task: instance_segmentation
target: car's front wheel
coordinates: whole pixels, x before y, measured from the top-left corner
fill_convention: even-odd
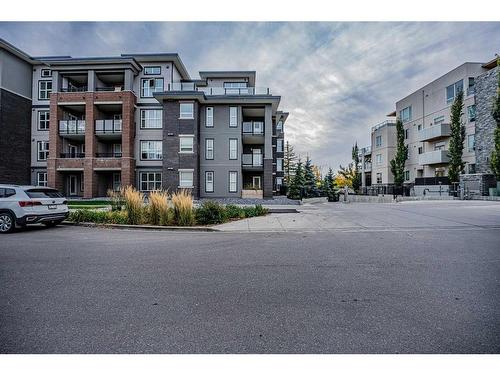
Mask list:
[[[7,212],[3,212],[1,213],[0,214],[0,233],[7,233],[13,231],[15,227],[15,223],[13,215]]]

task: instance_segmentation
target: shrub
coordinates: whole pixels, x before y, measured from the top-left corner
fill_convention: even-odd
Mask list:
[[[120,190],[116,191],[108,188],[107,195],[110,199],[111,207],[112,211],[121,211],[124,203],[123,194],[123,188],[120,188]]]
[[[155,225],[159,225],[162,221],[168,223],[168,193],[161,191],[152,191],[149,196],[149,204],[148,208],[149,218],[149,223]]]
[[[227,219],[242,219],[245,217],[245,213],[243,209],[240,207],[233,204],[229,204],[225,206],[225,215]]]
[[[143,216],[143,212],[144,194],[138,191],[132,186],[127,186],[123,191],[123,195],[125,206],[128,216],[128,223],[133,225],[140,224],[142,220]]]
[[[115,224],[127,224],[127,216],[125,212],[113,211],[105,211],[86,209],[79,209],[71,212],[70,211],[69,220],[77,223],[86,222],[90,222],[100,224],[108,223]]]
[[[262,205],[258,204],[256,205],[252,207],[244,207],[243,209],[245,216],[245,217],[250,218],[248,217],[262,216],[268,213],[268,209],[262,207]]]
[[[226,222],[226,214],[224,206],[223,206],[217,202],[211,201],[205,201],[196,211],[196,219],[197,223],[204,225],[213,224],[220,224]]]
[[[174,215],[175,221],[178,225],[183,226],[187,226],[194,225],[195,221],[195,217],[193,209],[193,200],[191,195],[189,191],[182,188],[181,190],[173,194],[171,200],[174,207]]]

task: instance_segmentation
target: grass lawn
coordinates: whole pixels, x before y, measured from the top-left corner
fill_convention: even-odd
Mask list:
[[[101,208],[110,206],[110,202],[109,201],[99,200],[90,201],[72,200],[68,200],[68,204],[69,208],[83,208],[81,209],[90,208]]]

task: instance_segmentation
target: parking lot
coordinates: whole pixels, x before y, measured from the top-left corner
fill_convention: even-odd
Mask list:
[[[169,232],[105,229],[64,226],[49,229],[33,228],[0,237],[0,352],[5,353],[500,353],[500,204],[481,202],[416,202],[409,204],[327,204],[301,207],[303,213],[274,215],[253,219],[240,229],[221,226],[229,232]],[[270,230],[270,223],[263,228],[263,219],[280,224],[277,231]]]

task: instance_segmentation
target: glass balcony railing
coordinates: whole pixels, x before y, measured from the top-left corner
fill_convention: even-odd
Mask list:
[[[195,91],[202,92],[208,96],[235,96],[258,95],[272,95],[269,88],[256,87],[236,88],[212,87],[197,87],[194,82],[175,82],[169,84],[167,88],[168,91]]]
[[[263,155],[261,154],[243,154],[242,157],[242,165],[244,166],[259,167],[263,166]]]
[[[95,133],[121,133],[122,131],[122,120],[116,120],[110,119],[112,120],[96,120],[95,123]]]
[[[253,121],[249,122],[243,122],[242,127],[243,134],[263,135],[264,133],[264,122],[260,121]]]
[[[68,135],[75,134],[80,134],[84,135],[85,133],[85,120],[60,120],[59,123],[59,134],[70,134]]]
[[[95,156],[99,158],[120,158],[122,157],[122,153],[120,152],[99,152],[101,153],[96,153]]]

